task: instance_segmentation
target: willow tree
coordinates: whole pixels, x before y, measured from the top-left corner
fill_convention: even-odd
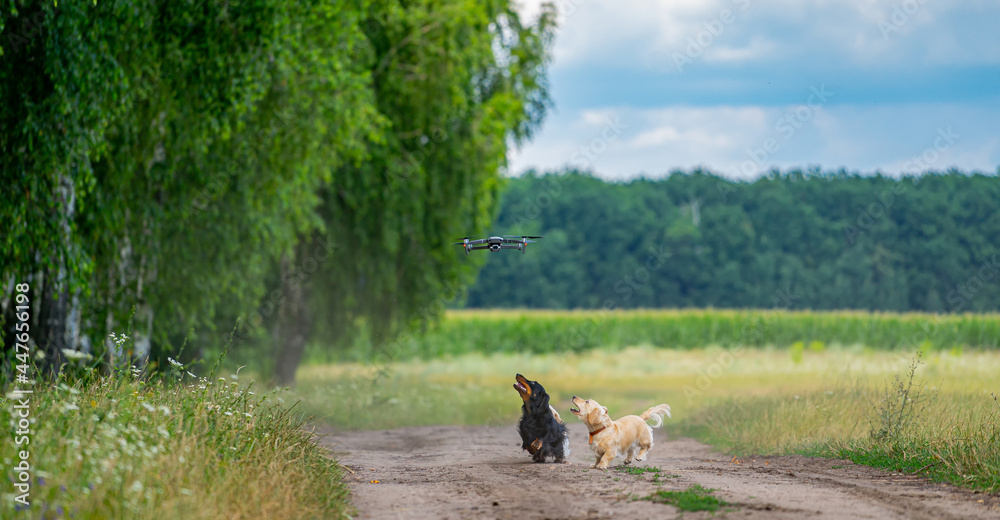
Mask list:
[[[32,325],[33,338],[44,348],[51,366],[58,366],[61,348],[79,348],[80,339],[132,327],[142,340],[167,344],[193,328],[210,329],[221,319],[258,304],[268,270],[303,232],[321,224],[316,215],[319,187],[331,178],[331,166],[361,159],[381,124],[372,99],[368,70],[354,65],[365,2],[291,2],[284,0],[191,3],[173,2],[29,3],[4,0],[0,12],[0,182],[0,218],[6,230],[0,238],[0,284],[31,280],[41,311]]]
[[[319,212],[325,226],[300,243],[293,256],[284,260],[279,292],[286,306],[274,326],[278,350],[276,373],[279,382],[291,383],[307,340],[328,346],[344,345],[360,333],[371,335],[377,343],[390,340],[401,331],[425,325],[442,311],[444,302],[457,295],[474,274],[477,264],[448,244],[456,238],[481,231],[489,225],[494,214],[509,147],[529,138],[544,116],[548,102],[545,76],[549,44],[554,28],[554,10],[548,5],[534,24],[525,24],[508,1],[465,2],[433,0],[405,1],[374,1],[362,23],[365,34],[359,57],[370,72],[377,110],[387,123],[379,138],[367,141],[368,160],[339,166],[323,189]],[[302,270],[321,244],[336,244],[335,252],[306,277]]]

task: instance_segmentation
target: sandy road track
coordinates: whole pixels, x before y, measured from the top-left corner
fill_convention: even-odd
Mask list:
[[[824,519],[889,518],[939,519],[1000,518],[1000,497],[978,494],[904,474],[884,472],[844,461],[796,456],[766,457],[736,462],[691,439],[667,441],[664,432],[655,430],[655,445],[648,460],[638,465],[660,467],[663,471],[662,485],[653,483],[651,474],[639,476],[589,469],[594,460],[587,444],[586,430],[581,423],[570,423],[572,453],[567,464],[535,464],[520,448],[520,441],[513,427],[415,427],[381,431],[327,432],[321,441],[349,471],[347,475],[358,517],[368,519],[611,519],[675,518],[680,514],[674,507],[630,498],[643,497],[658,489],[683,490],[696,483],[716,490],[715,495],[734,505],[715,513],[684,513],[684,518],[820,518]]]

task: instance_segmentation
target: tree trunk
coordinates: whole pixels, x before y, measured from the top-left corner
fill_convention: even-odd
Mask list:
[[[312,316],[308,307],[306,290],[294,265],[291,255],[285,254],[280,261],[282,299],[279,304],[278,315],[274,333],[274,339],[277,350],[275,374],[278,385],[289,386],[294,384],[296,370],[301,360],[306,340],[310,337],[312,330]],[[300,246],[299,250],[304,251],[306,247]]]
[[[45,271],[37,322],[38,326],[34,337],[38,348],[46,355],[40,366],[43,377],[55,377],[65,360],[63,353],[63,349],[76,349],[70,336],[75,333],[75,329],[68,326],[72,304],[69,287],[70,281],[67,267],[69,253],[56,254],[55,265],[50,265]],[[74,248],[71,224],[75,210],[75,188],[72,178],[65,174],[60,174],[56,192],[59,202],[61,240],[65,251],[70,251]]]
[[[39,314],[37,318],[37,328],[34,337],[38,349],[45,354],[44,360],[40,363],[41,375],[54,378],[65,360],[62,350],[70,347],[66,343],[66,329],[69,293],[65,288],[65,284],[62,267],[55,267],[45,272],[41,293]]]

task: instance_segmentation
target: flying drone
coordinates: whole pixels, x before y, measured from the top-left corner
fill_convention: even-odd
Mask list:
[[[501,236],[492,236],[488,238],[476,239],[470,239],[470,237],[465,237],[459,242],[454,242],[453,245],[463,245],[467,256],[471,250],[477,250],[488,249],[492,252],[496,252],[504,249],[515,249],[519,250],[524,254],[527,244],[535,242],[543,236],[529,236],[503,235]]]

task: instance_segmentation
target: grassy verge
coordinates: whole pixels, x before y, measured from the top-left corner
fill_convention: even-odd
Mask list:
[[[727,398],[705,407],[683,421],[677,433],[697,437],[729,453],[766,455],[792,453],[843,458],[878,468],[923,474],[935,480],[991,492],[1000,492],[1000,406],[996,398],[981,391],[947,391],[920,385],[914,364],[906,377],[898,377],[881,387],[854,382],[796,394]]]
[[[21,449],[29,451],[30,475],[30,507],[26,509],[14,501],[13,484],[4,482],[0,516],[4,518],[251,518],[346,518],[346,492],[338,466],[311,439],[301,420],[275,394],[256,396],[249,385],[223,379],[212,381],[187,377],[170,383],[147,380],[138,371],[107,377],[86,377],[78,383],[35,384],[29,396],[31,424],[28,444],[18,446],[13,442],[0,443],[0,458],[7,469],[16,466]],[[10,392],[0,400],[0,424],[15,425],[14,405],[24,396]],[[19,478],[16,472],[4,472],[12,479]]]

